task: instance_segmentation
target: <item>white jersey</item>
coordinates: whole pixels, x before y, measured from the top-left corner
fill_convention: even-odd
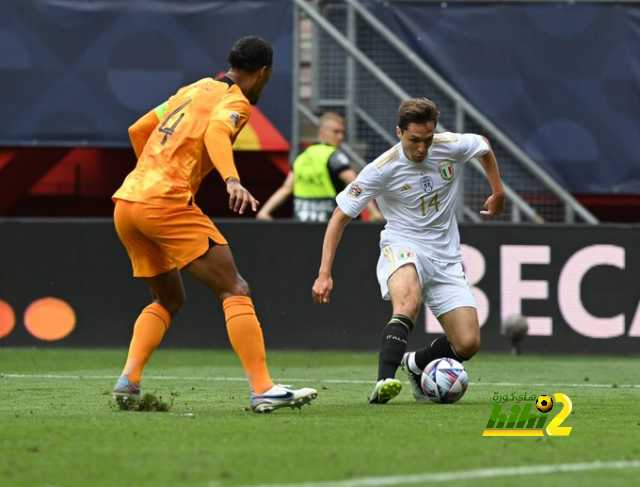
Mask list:
[[[459,233],[455,216],[456,201],[461,181],[460,175],[464,162],[489,152],[489,146],[480,135],[447,133],[436,134],[426,158],[420,163],[415,163],[407,159],[399,143],[370,163],[361,171],[356,180],[347,186],[336,198],[337,205],[348,217],[355,218],[374,197],[387,222],[381,234],[380,248],[404,242],[418,244],[430,253],[430,258],[444,262],[457,262],[461,258]]]

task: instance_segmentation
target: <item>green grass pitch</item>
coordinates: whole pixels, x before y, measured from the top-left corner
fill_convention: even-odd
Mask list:
[[[238,360],[232,352],[159,350],[146,368],[142,389],[173,403],[169,412],[120,411],[112,402],[110,391],[125,359],[125,350],[0,349],[0,486],[174,486],[305,485],[309,487],[452,484],[482,486],[554,484],[588,486],[635,485],[640,474],[640,362],[637,358],[512,356],[481,354],[465,365],[470,377],[469,390],[456,405],[416,404],[401,369],[397,376],[406,384],[399,397],[386,405],[369,405],[367,401],[376,374],[376,354],[340,352],[269,352],[268,361],[274,381],[299,387],[310,386],[320,391],[316,402],[299,410],[279,410],[265,416],[249,412],[248,387]],[[495,394],[567,394],[573,403],[573,412],[562,425],[573,427],[569,437],[482,437],[492,409],[490,398]]]

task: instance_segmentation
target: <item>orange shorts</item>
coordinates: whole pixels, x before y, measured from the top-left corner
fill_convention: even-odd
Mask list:
[[[227,244],[226,240],[206,215],[196,205],[171,205],[159,206],[155,204],[132,202],[116,199],[114,218],[116,230],[129,255],[133,268],[134,277],[152,277],[169,271],[175,268],[181,269],[206,253],[211,246],[210,241],[222,245]]]

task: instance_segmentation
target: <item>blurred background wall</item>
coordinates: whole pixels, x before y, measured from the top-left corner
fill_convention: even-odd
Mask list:
[[[510,314],[524,314],[529,320],[531,350],[546,352],[638,352],[640,177],[640,123],[640,2],[485,2],[264,0],[260,1],[160,0],[103,1],[13,0],[0,3],[0,251],[0,345],[126,346],[133,317],[149,298],[143,286],[131,279],[128,261],[111,225],[111,196],[136,162],[127,140],[127,127],[186,83],[225,72],[228,48],[242,35],[257,34],[271,40],[276,52],[274,74],[250,122],[235,145],[235,156],[243,182],[261,202],[281,184],[295,155],[314,140],[318,115],[327,110],[339,111],[348,121],[346,147],[357,169],[395,142],[395,115],[401,98],[422,95],[438,101],[442,129],[481,133],[492,140],[509,193],[507,209],[499,224],[487,224],[476,217],[489,189],[473,165],[465,173],[465,193],[459,209],[467,272],[476,287],[487,350],[509,349],[499,326]],[[270,347],[373,349],[390,307],[379,298],[374,271],[380,225],[359,222],[347,231],[340,252],[335,301],[329,308],[312,307],[309,296],[319,259],[323,226],[291,224],[291,204],[278,211],[279,221],[269,224],[252,221],[249,214],[220,224],[255,295]],[[220,346],[226,342],[220,314],[209,295],[187,279],[189,298],[177,324],[194,332],[169,334],[167,346]],[[199,205],[216,220],[232,217],[221,181],[215,174],[205,180],[198,195]],[[421,334],[439,334],[437,323],[425,312]],[[51,328],[38,338],[28,327],[42,321]]]

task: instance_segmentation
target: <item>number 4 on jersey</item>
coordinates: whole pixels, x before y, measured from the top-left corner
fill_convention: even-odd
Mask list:
[[[159,132],[165,134],[163,139],[160,145],[165,145],[169,136],[174,134],[176,130],[177,125],[181,122],[185,114],[180,112],[192,101],[190,99],[184,103],[169,114],[164,119],[158,129]],[[172,126],[167,126],[171,120],[173,118],[178,115],[179,114],[178,118],[174,120]]]

